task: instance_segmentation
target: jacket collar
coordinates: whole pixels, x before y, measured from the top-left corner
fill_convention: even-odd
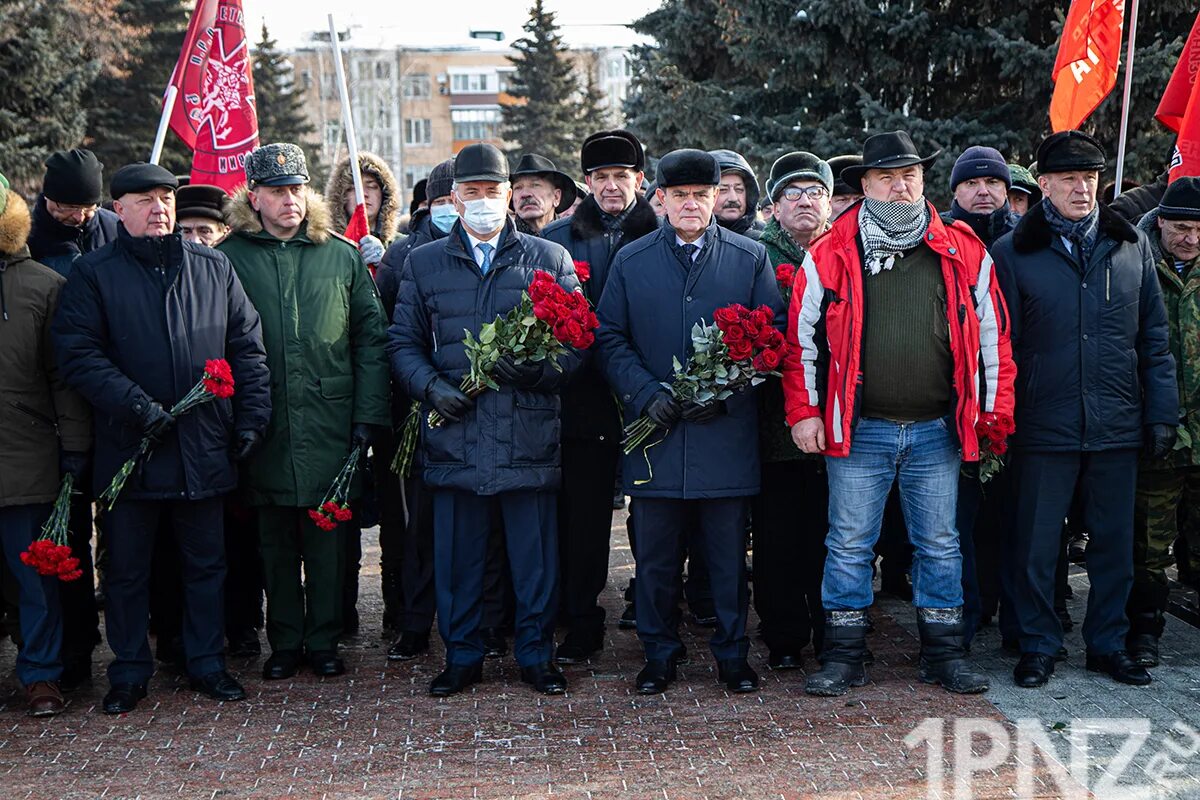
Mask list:
[[[792,259],[792,263],[797,266],[802,262],[806,253],[806,249],[795,241],[791,236],[774,217],[764,228],[760,241],[765,245],[770,245],[777,249],[787,258]]]
[[[1043,204],[1049,201],[1044,199],[1033,206],[1019,221],[1012,235],[1013,246],[1016,252],[1026,254],[1049,248],[1056,239],[1046,219]],[[1105,205],[1100,205],[1098,226],[1101,239],[1097,244],[1095,252],[1097,256],[1108,249],[1103,246],[1103,240],[1107,239],[1117,243],[1136,243],[1138,238],[1136,229]]]
[[[593,195],[587,195],[571,218],[571,231],[576,239],[585,240],[603,236],[606,230],[603,219],[604,212],[600,209]],[[659,225],[659,220],[647,202],[640,196],[636,196],[632,207],[623,222],[621,228],[627,241],[632,241],[654,231]]]
[[[118,240],[121,246],[141,265],[148,268],[160,268],[169,269],[182,264],[184,249],[182,235],[177,231],[163,237],[133,237],[122,224],[118,224]]]

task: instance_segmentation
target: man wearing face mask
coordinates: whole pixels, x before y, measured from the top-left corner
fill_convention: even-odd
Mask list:
[[[942,221],[948,224],[958,220],[967,224],[989,249],[997,239],[1014,228],[1018,219],[1008,202],[1011,179],[1010,169],[999,152],[992,147],[973,146],[966,149],[956,161],[952,170],[950,186],[954,198],[950,210],[941,214]]]
[[[580,663],[601,649],[604,639],[605,612],[597,601],[607,582],[613,493],[620,451],[621,427],[619,411],[611,389],[593,352],[584,352],[582,365],[563,390],[563,484],[559,496],[559,546],[563,588],[562,616],[569,632],[555,654],[558,664]],[[658,229],[658,219],[640,192],[645,160],[641,142],[627,130],[601,131],[586,138],[581,149],[581,167],[591,191],[571,218],[550,224],[542,236],[567,248],[574,262],[587,262],[589,277],[581,284],[584,293],[595,307],[600,301],[610,273],[610,265],[620,248]]]
[[[644,453],[640,448],[625,458],[622,471],[626,493],[635,497],[631,512],[638,535],[632,540],[637,567],[635,599],[638,632],[647,660],[635,683],[640,695],[666,692],[685,653],[678,631],[678,607],[683,548],[702,553],[709,572],[716,624],[710,643],[720,681],[732,692],[756,692],[759,678],[747,661],[749,642],[745,631],[748,600],[744,553],[749,501],[760,489],[756,391],[750,390],[723,401],[680,403],[662,384],[671,379],[673,360],[687,362],[691,328],[701,320],[712,321],[714,310],[737,302],[752,309],[765,305],[775,311],[775,326],[783,326],[783,304],[764,246],[716,224],[714,210],[721,173],[717,158],[703,151],[682,148],[665,155],[658,165],[658,193],[666,209],[667,223],[618,252],[599,307],[598,353],[606,375],[624,406],[626,424],[646,415],[662,430],[660,442]]]
[[[237,463],[246,460],[260,440],[271,415],[268,374],[259,316],[225,255],[183,240],[175,228],[175,176],[158,166],[144,163],[125,166],[114,174],[110,188],[121,223],[118,240],[78,260],[64,288],[52,330],[59,369],[64,380],[92,404],[95,422],[95,492],[102,491],[145,436],[157,442],[150,454],[133,472],[111,511],[105,513],[109,560],[106,584],[106,633],[115,657],[107,670],[111,687],[102,704],[106,714],[127,713],[145,696],[153,668],[147,636],[152,545],[161,520],[167,519],[179,549],[184,600],[183,643],[191,686],[217,700],[243,700],[244,689],[224,669],[223,584],[226,572],[223,526],[224,497],[237,486]],[[189,392],[214,357],[227,359],[237,388],[232,398],[204,404],[175,419],[168,410]]]
[[[292,143],[259,146],[246,159],[247,184],[229,203],[228,218],[235,232],[218,247],[232,262],[263,319],[264,340],[272,378],[273,415],[260,449],[250,459],[243,484],[247,503],[256,509],[267,599],[267,636],[272,652],[262,668],[266,681],[292,678],[304,662],[318,676],[338,676],[346,670],[336,650],[343,623],[343,591],[346,524],[325,532],[306,513],[320,503],[351,452],[366,453],[374,427],[390,424],[383,312],[370,274],[356,246],[331,229],[329,207],[308,185],[309,176],[303,151]],[[350,495],[354,501],[362,494],[362,476],[356,476]]]
[[[446,420],[444,426],[422,429],[423,475],[433,494],[436,587],[439,630],[446,646],[446,669],[430,685],[431,694],[445,697],[481,680],[485,649],[482,635],[483,587],[489,537],[496,519],[502,519],[516,602],[515,654],[523,680],[545,695],[565,692],[566,680],[552,662],[558,586],[556,492],[560,484],[559,389],[579,364],[579,355],[570,353],[558,361],[561,371],[544,362],[515,363],[503,358],[491,373],[501,386],[470,399],[457,388],[469,365],[462,336],[516,307],[537,270],[548,272],[569,292],[579,288],[569,254],[558,244],[519,233],[507,215],[511,194],[506,159],[490,144],[468,145],[455,157],[453,198],[461,217],[446,238],[413,249],[404,268],[388,347],[394,377],[409,395],[424,401],[423,413],[435,408]]]

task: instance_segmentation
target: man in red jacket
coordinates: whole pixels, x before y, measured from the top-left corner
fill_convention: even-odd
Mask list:
[[[896,479],[914,549],[914,596],[921,638],[920,679],[959,693],[985,692],[988,680],[967,662],[963,636],[960,544],[955,524],[959,464],[981,457],[975,424],[991,415],[1011,417],[1014,368],[1009,345],[1007,315],[987,250],[964,224],[944,224],[923,194],[923,167],[938,155],[921,158],[907,133],[900,131],[870,137],[865,144],[862,164],[843,168],[840,178],[866,198],[848,209],[809,250],[793,292],[787,332],[791,345],[784,375],[787,420],[795,443],[804,452],[826,454],[830,493],[828,552],[821,592],[827,617],[822,669],[809,677],[806,692],[833,697],[865,683],[866,611],[873,601],[871,564],[887,495]]]

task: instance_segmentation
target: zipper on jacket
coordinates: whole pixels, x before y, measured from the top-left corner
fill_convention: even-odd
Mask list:
[[[52,428],[57,431],[58,427],[57,422],[36,410],[19,401],[14,400],[9,402],[12,407],[37,421],[42,423]]]
[[[1106,305],[1111,302],[1111,263],[1106,264]]]

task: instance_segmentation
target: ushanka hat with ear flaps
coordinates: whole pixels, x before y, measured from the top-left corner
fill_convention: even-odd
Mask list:
[[[222,211],[224,202],[227,197],[226,193],[219,187],[201,184],[189,184],[178,189],[176,193],[176,218],[179,220],[191,218],[204,218],[224,223],[225,219]]]
[[[721,181],[721,172],[719,163],[713,155],[705,151],[693,149],[679,149],[666,154],[659,162],[657,170],[657,183],[659,188],[664,189],[675,186],[698,185],[718,186]]]
[[[300,147],[291,143],[273,143],[258,147],[247,156],[245,164],[246,177],[250,188],[261,186],[277,186],[307,184],[310,179],[304,154]]]
[[[864,144],[861,164],[844,167],[840,174],[841,179],[857,194],[863,194],[861,179],[869,169],[899,169],[915,165],[926,166],[934,161],[942,153],[940,149],[928,156],[920,156],[909,134],[905,131],[894,131],[869,137]]]
[[[1044,139],[1037,149],[1036,160],[1038,174],[1045,174],[1080,171],[1092,171],[1103,172],[1106,166],[1106,152],[1096,139],[1078,130],[1068,130],[1056,133]]]
[[[644,172],[646,164],[644,150],[640,141],[630,132],[623,130],[600,131],[589,136],[584,142],[581,148],[581,169],[586,174],[598,169],[613,167],[632,169],[636,172]]]
[[[771,168],[767,184],[768,194],[772,201],[776,201],[781,193],[791,182],[799,180],[810,180],[819,182],[832,193],[834,181],[834,174],[829,164],[812,153],[801,151],[786,154],[775,161]]]

